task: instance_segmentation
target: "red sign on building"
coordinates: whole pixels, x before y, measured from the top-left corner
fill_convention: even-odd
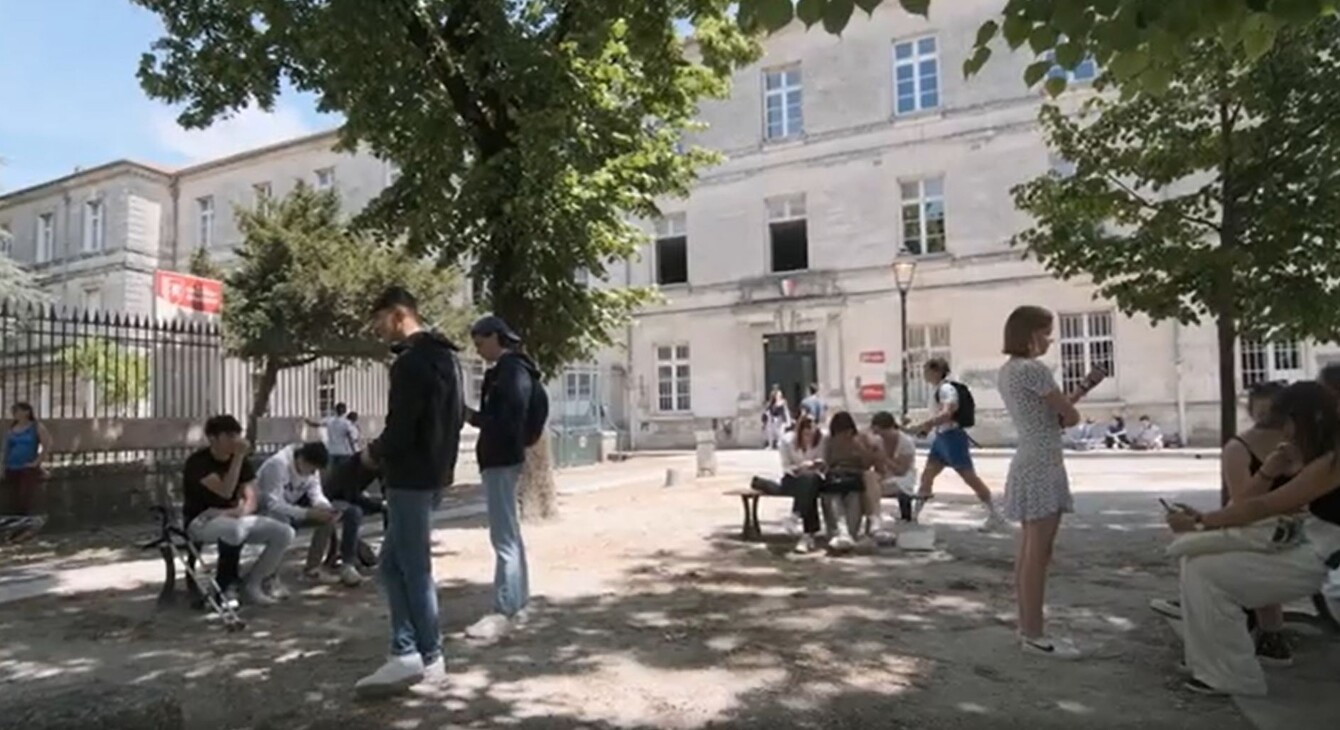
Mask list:
[[[219,314],[222,308],[223,284],[219,281],[181,273],[160,270],[155,272],[154,288],[158,307],[160,314],[175,309],[181,312],[194,312],[208,314]]]
[[[886,363],[884,351],[862,351],[859,356],[860,362],[864,364],[882,364]]]
[[[884,384],[866,384],[859,387],[859,397],[862,402],[880,402],[886,400],[886,389]]]

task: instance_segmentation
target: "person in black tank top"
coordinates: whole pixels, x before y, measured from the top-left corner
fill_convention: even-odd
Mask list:
[[[1285,387],[1276,398],[1274,412],[1286,441],[1266,456],[1256,472],[1258,479],[1271,483],[1296,470],[1298,474],[1279,487],[1258,496],[1236,499],[1223,509],[1203,514],[1190,508],[1169,513],[1167,523],[1177,534],[1246,526],[1272,517],[1295,515],[1306,509],[1312,517],[1304,522],[1302,541],[1259,551],[1244,550],[1188,557],[1182,561],[1181,582],[1186,664],[1192,675],[1186,688],[1202,693],[1259,696],[1266,694],[1265,676],[1255,654],[1253,641],[1239,610],[1309,598],[1319,591],[1333,564],[1340,565],[1340,402],[1316,382],[1301,382]]]

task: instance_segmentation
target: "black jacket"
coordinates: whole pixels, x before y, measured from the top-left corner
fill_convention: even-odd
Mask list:
[[[454,478],[464,411],[456,346],[438,333],[425,331],[414,335],[402,344],[401,352],[390,368],[390,395],[385,427],[378,440],[384,488],[427,490],[450,485]]]
[[[480,429],[476,449],[478,465],[481,469],[518,465],[524,462],[529,418],[529,411],[534,388],[541,387],[538,368],[525,354],[509,352],[502,356],[494,366],[484,373],[479,412],[472,416],[471,423]]]

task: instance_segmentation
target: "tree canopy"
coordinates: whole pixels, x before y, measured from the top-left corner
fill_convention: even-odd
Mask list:
[[[533,0],[329,2],[313,0],[134,0],[159,15],[167,32],[142,59],[139,77],[149,96],[184,107],[178,121],[188,127],[203,127],[249,104],[270,109],[285,84],[317,94],[321,109],[345,116],[340,138],[347,149],[360,145],[397,166],[400,175],[360,216],[357,224],[386,238],[403,238],[411,251],[469,267],[478,303],[506,318],[523,334],[533,358],[546,370],[587,357],[612,340],[614,328],[650,295],[645,290],[586,286],[579,271],[601,280],[610,266],[634,256],[646,239],[629,218],[655,216],[659,197],[686,195],[697,169],[717,158],[705,149],[681,150],[681,134],[693,127],[699,99],[726,95],[731,68],[757,57],[758,45],[732,20],[730,0]],[[692,42],[683,38],[676,25],[687,20],[694,26]]]
[[[1265,54],[1284,30],[1306,24],[1337,9],[1335,0],[1202,0],[1174,2],[1167,0],[1000,0],[1000,15],[984,22],[977,34],[972,55],[965,61],[964,70],[969,76],[981,68],[992,55],[991,45],[1001,37],[1012,50],[1028,45],[1034,54],[1054,53],[1055,63],[1071,69],[1090,57],[1113,74],[1125,93],[1162,92],[1178,74],[1186,54],[1198,43],[1211,41],[1253,60]],[[808,26],[820,24],[828,33],[841,34],[857,9],[872,13],[881,5],[893,5],[892,0],[740,0],[738,18],[744,27],[776,31],[796,19]],[[905,11],[925,16],[953,0],[896,0]],[[1048,60],[1046,66],[1031,70],[1025,78],[1030,87],[1042,79],[1053,62]],[[1055,93],[1064,88],[1064,79],[1049,79],[1049,90]]]
[[[414,256],[397,245],[385,244],[350,231],[341,218],[338,198],[332,191],[318,192],[301,183],[285,199],[262,199],[254,209],[238,209],[236,219],[245,240],[237,250],[238,264],[226,277],[222,319],[229,352],[255,363],[259,377],[250,414],[251,424],[266,413],[278,372],[329,357],[345,362],[388,357],[387,347],[375,341],[370,330],[370,312],[377,295],[393,284],[416,291],[425,319],[449,334],[464,331],[465,313],[453,304],[458,277]]]
[[[1163,95],[1121,99],[1105,96],[1092,99],[1078,116],[1050,105],[1040,115],[1050,145],[1074,172],[1046,175],[1014,189],[1016,206],[1034,216],[1036,225],[1013,240],[1063,278],[1087,276],[1125,311],[1189,323],[1212,319],[1218,332],[1223,436],[1234,433],[1238,390],[1235,351],[1239,334],[1259,340],[1302,337],[1330,341],[1340,333],[1340,247],[1340,174],[1340,21],[1328,18],[1290,30],[1260,60],[1212,41],[1199,41],[1188,51],[1181,72]]]

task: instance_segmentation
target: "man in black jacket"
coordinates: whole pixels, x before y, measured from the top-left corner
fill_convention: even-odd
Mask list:
[[[427,678],[441,679],[443,672],[437,598],[431,563],[431,515],[440,490],[453,480],[464,413],[456,346],[421,323],[415,298],[405,289],[394,287],[385,292],[374,305],[374,327],[380,337],[390,343],[398,354],[390,370],[390,392],[385,427],[378,440],[388,522],[382,545],[379,566],[389,606],[392,632],[390,659],[374,673],[358,681],[356,689],[360,695],[379,695],[403,691]]]
[[[476,449],[481,478],[486,495],[491,540],[496,555],[494,611],[468,628],[466,633],[470,638],[494,640],[506,634],[521,620],[529,598],[527,562],[519,525],[517,498],[517,484],[524,464],[526,448],[538,440],[548,413],[548,402],[538,368],[519,348],[522,340],[500,317],[490,315],[479,320],[472,326],[471,335],[479,355],[493,366],[484,375],[479,412],[468,411],[469,422],[480,429]]]

